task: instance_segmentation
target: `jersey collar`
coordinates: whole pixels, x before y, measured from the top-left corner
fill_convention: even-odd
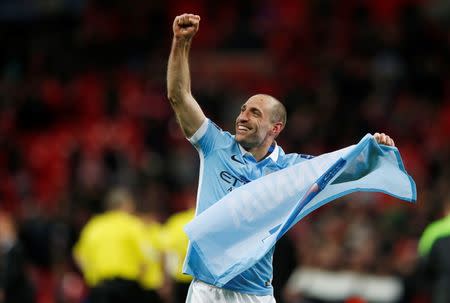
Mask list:
[[[274,142],[274,144],[269,149],[270,155],[265,158],[265,159],[269,158],[272,159],[273,162],[277,162],[279,155],[280,151],[278,150],[280,149],[276,142]],[[252,154],[244,149],[239,143],[238,145],[243,157],[248,156],[254,158]],[[273,151],[270,152],[270,149],[271,150]]]

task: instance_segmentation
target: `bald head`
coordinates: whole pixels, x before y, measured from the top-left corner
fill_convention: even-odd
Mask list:
[[[287,121],[287,112],[285,107],[280,101],[275,98],[271,96],[270,96],[273,102],[272,113],[272,122],[282,122],[283,124],[283,126],[285,126]]]
[[[283,124],[283,128],[286,124],[287,120],[287,112],[285,107],[279,100],[274,97],[270,95],[264,94],[259,94],[252,97],[260,97],[270,103],[271,117],[271,122],[275,123],[278,122],[282,122]]]

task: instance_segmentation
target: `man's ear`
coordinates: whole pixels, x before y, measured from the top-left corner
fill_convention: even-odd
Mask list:
[[[273,133],[276,138],[283,129],[284,127],[284,124],[281,122],[277,122],[273,124],[272,129],[272,133]]]

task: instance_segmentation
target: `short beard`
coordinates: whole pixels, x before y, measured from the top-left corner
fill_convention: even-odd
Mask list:
[[[248,151],[249,150],[253,148],[258,146],[257,142],[249,142],[245,140],[236,140],[244,149]]]

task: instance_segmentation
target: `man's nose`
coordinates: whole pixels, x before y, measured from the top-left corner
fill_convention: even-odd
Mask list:
[[[248,112],[247,114],[244,110],[244,112],[241,112],[239,115],[237,120],[240,121],[248,121]]]

